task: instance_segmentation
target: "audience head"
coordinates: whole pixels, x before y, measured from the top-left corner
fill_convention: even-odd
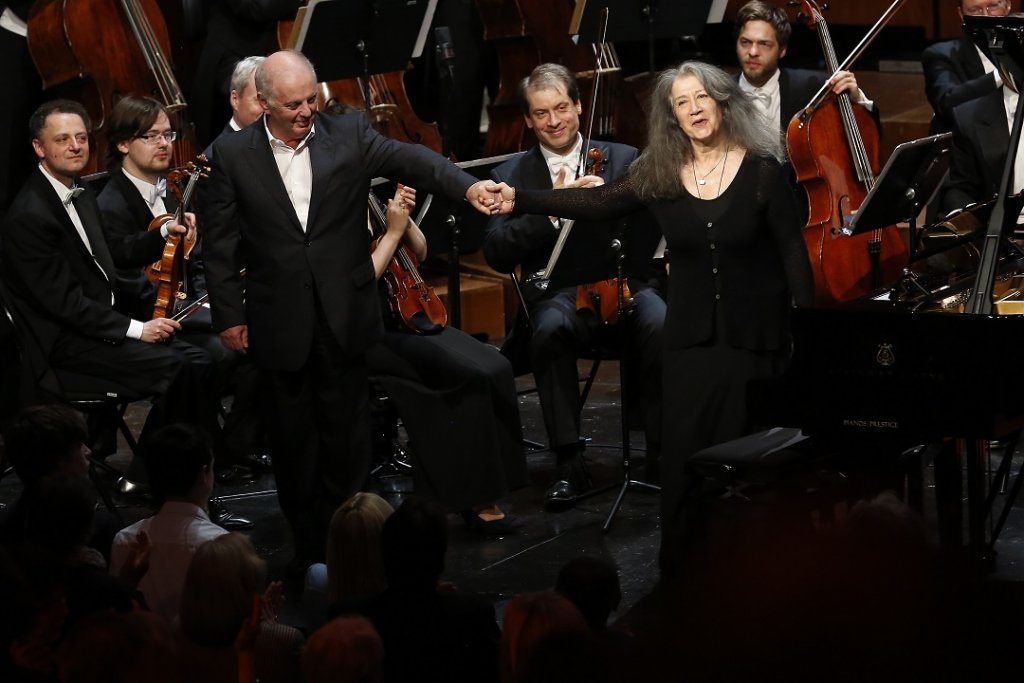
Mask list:
[[[179,666],[177,634],[167,621],[154,613],[146,611],[116,612],[103,610],[77,620],[64,638],[57,654],[58,680],[64,683],[132,683],[139,681],[151,681],[155,683],[170,683],[181,680]]]
[[[145,442],[146,465],[149,472],[151,486],[158,497],[163,500],[187,500],[201,506],[205,505],[212,492],[214,483],[214,456],[211,438],[203,426],[187,423],[177,423],[162,427],[152,434]]]
[[[104,127],[107,135],[107,145],[106,162],[108,170],[115,171],[122,168],[134,177],[152,184],[169,169],[176,133],[172,128],[170,120],[162,104],[151,97],[135,96],[125,96],[115,104]]]
[[[778,71],[780,59],[785,56],[792,29],[788,17],[782,9],[761,0],[752,0],[740,8],[735,19],[734,26],[737,59],[747,81],[758,87],[762,86]]]
[[[187,572],[182,592],[180,619],[182,633],[193,642],[208,647],[222,647],[233,643],[243,623],[252,616],[254,597],[263,594],[266,582],[266,564],[258,555],[250,539],[243,534],[232,532],[200,545],[192,559]]]
[[[564,155],[571,152],[577,141],[582,110],[579,95],[579,89],[575,78],[567,68],[558,64],[546,63],[538,66],[520,83],[519,92],[520,105],[527,127],[533,130],[539,141],[545,148]]]
[[[607,559],[583,556],[572,560],[563,566],[557,577],[555,590],[573,603],[586,620],[592,630],[599,631],[605,630],[610,613],[618,607],[622,597],[617,570]]]
[[[84,107],[75,101],[59,99],[47,102],[39,106],[29,119],[29,127],[33,149],[45,170],[58,180],[70,187],[73,182],[89,161],[89,135],[91,128],[91,121]]]
[[[283,50],[272,54],[255,69],[255,83],[261,106],[265,113],[268,128],[275,137],[287,143],[298,143],[310,133],[318,107],[318,97],[317,78],[312,63],[298,51]]]
[[[87,473],[89,450],[85,443],[88,439],[86,424],[81,414],[68,406],[59,404],[50,404],[29,407],[19,414],[9,427],[4,439],[7,456],[11,465],[25,486],[33,485],[45,476],[65,472],[78,474],[84,477]]]
[[[502,679],[504,683],[513,683],[525,679],[522,672],[527,669],[540,644],[548,638],[573,634],[584,634],[589,632],[586,621],[574,605],[566,598],[553,591],[522,593],[514,597],[506,606],[501,641],[501,663]]]
[[[76,473],[61,473],[45,477],[38,484],[37,493],[28,504],[26,522],[26,537],[33,546],[43,550],[57,562],[71,561],[85,548],[91,535],[96,503],[95,494],[89,479]]]
[[[435,504],[422,498],[411,497],[406,499],[384,524],[381,540],[382,556],[388,587],[393,589],[433,591],[444,567],[444,560],[447,547],[447,517],[444,511]]]
[[[382,680],[384,651],[381,639],[371,622],[363,616],[336,618],[317,630],[308,640],[303,651],[301,661],[305,683],[378,683]]]
[[[328,598],[330,605],[349,599],[370,596],[382,592],[387,586],[382,558],[381,543],[382,530],[393,509],[383,498],[372,493],[358,492],[343,503],[335,512],[331,520],[327,544]]]
[[[230,104],[233,111],[233,119],[239,127],[244,128],[256,121],[264,113],[257,94],[255,79],[255,73],[258,66],[264,62],[266,58],[262,56],[250,56],[242,59],[235,65],[230,82]]]

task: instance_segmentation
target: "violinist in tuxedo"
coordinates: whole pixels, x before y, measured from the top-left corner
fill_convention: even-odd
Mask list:
[[[444,158],[420,146],[403,144],[378,135],[362,115],[318,116],[316,74],[310,62],[298,52],[284,51],[270,55],[256,70],[255,79],[264,116],[260,121],[216,141],[203,219],[208,284],[214,325],[228,348],[249,354],[268,379],[267,397],[275,417],[268,429],[279,501],[294,534],[296,555],[290,568],[297,573],[324,556],[327,524],[337,506],[364,485],[370,466],[369,410],[366,347],[383,333],[366,221],[366,204],[371,178],[383,175],[452,197],[464,197],[486,214],[493,199],[479,182]],[[244,284],[238,273],[246,267]]]
[[[208,358],[191,361],[171,338],[181,325],[170,319],[136,319],[117,311],[114,285],[117,266],[141,267],[160,258],[165,238],[157,231],[139,234],[135,241],[106,242],[101,214],[92,190],[78,185],[78,175],[89,161],[89,117],[80,103],[59,99],[40,106],[30,118],[29,127],[39,165],[27,179],[4,218],[0,235],[0,264],[5,302],[21,335],[26,389],[39,391],[22,397],[28,403],[63,394],[68,372],[95,381],[99,390],[111,380],[139,394],[157,396],[143,432],[168,421],[194,421],[208,424],[214,413],[207,400],[212,372]],[[184,235],[185,227],[172,222],[166,230]]]
[[[929,134],[936,134],[952,130],[954,108],[961,104],[998,91],[1004,82],[994,65],[965,34],[956,39],[940,42],[929,47],[922,54],[922,62],[925,78],[926,95],[934,111],[934,115],[929,127]],[[1010,0],[957,0],[957,11],[961,21],[966,16],[1006,16],[1010,10]]]
[[[632,348],[647,440],[649,474],[655,479],[661,439],[660,361],[665,302],[657,290],[647,284],[655,277],[651,261],[661,236],[644,211],[626,219],[637,226],[624,232],[625,220],[575,224],[544,292],[530,284],[531,276],[544,270],[564,223],[560,218],[527,215],[491,217],[483,248],[489,266],[506,273],[521,268],[525,299],[533,330],[528,344],[531,369],[536,381],[547,435],[557,463],[558,478],[545,494],[545,507],[554,510],[570,507],[587,485],[580,438],[580,404],[577,359],[591,346],[597,322],[591,312],[577,311],[577,285],[616,277],[616,255],[611,243],[618,238],[628,254],[627,276],[634,306],[629,322]],[[520,85],[520,102],[526,124],[536,135],[540,144],[493,170],[492,180],[530,189],[592,186],[624,176],[639,152],[629,145],[601,142],[596,144],[604,159],[600,176],[575,177],[583,144],[579,121],[582,111],[576,80],[568,70],[557,64],[541,64]]]

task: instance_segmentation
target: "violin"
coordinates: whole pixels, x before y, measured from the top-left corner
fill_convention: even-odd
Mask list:
[[[576,293],[576,310],[591,310],[602,324],[614,324],[618,322],[621,312],[627,312],[632,309],[633,299],[626,280],[620,273],[620,277],[607,279],[578,285]],[[587,151],[585,166],[585,175],[598,175],[603,171],[604,157],[603,152],[598,148],[592,148]]]
[[[818,96],[788,124],[787,137],[789,155],[798,181],[806,190],[809,206],[809,218],[803,233],[808,249],[815,281],[816,299],[825,304],[845,301],[863,296],[898,278],[908,262],[908,248],[895,225],[852,236],[845,233],[850,218],[860,207],[874,183],[879,167],[879,136],[874,121],[863,107],[853,105],[846,91],[836,96],[823,99],[815,106]],[[821,11],[813,0],[803,0],[802,13],[817,29],[828,67],[833,74],[843,68],[839,64]],[[895,8],[904,0],[896,0]]]
[[[419,272],[419,260],[405,244],[400,244],[389,262],[383,277],[387,291],[387,301],[390,312],[408,331],[419,334],[438,334],[447,323],[447,313],[443,303],[429,284],[425,282]],[[386,209],[376,195],[371,191],[368,196],[369,213],[376,232],[382,237],[387,229]]]
[[[190,238],[177,233],[172,233],[167,236],[161,259],[146,268],[147,278],[156,286],[156,295],[152,319],[165,318],[172,314],[177,303],[187,298],[186,286],[187,276],[186,262],[189,258],[197,240],[194,235]],[[182,225],[187,207],[191,200],[196,184],[200,178],[207,177],[210,169],[190,162],[185,168],[172,170],[168,175],[168,184],[174,188],[179,204],[175,214],[166,213],[153,218],[149,225],[148,230],[158,230],[169,220]],[[180,186],[185,176],[189,176],[184,192]],[[202,163],[206,162],[205,156],[201,155],[197,158]]]

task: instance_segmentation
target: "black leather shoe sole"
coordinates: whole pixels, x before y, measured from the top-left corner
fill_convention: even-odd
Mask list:
[[[560,511],[572,508],[576,504],[577,496],[577,491],[575,486],[568,480],[560,480],[552,484],[545,493],[544,498],[544,509],[548,511]]]

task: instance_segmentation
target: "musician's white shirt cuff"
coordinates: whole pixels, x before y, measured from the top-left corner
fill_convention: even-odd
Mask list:
[[[161,225],[160,230],[161,236],[166,240],[169,235],[169,227],[173,222],[173,220],[167,220]]]
[[[7,6],[0,15],[0,27],[10,32],[23,37],[27,37],[27,23],[21,19]]]
[[[868,99],[863,90],[859,89],[860,100],[858,103],[869,111],[874,111],[875,107],[875,104],[873,100]]]
[[[130,322],[129,327],[126,333],[126,338],[141,340],[144,328],[144,323],[140,321],[132,319]]]

